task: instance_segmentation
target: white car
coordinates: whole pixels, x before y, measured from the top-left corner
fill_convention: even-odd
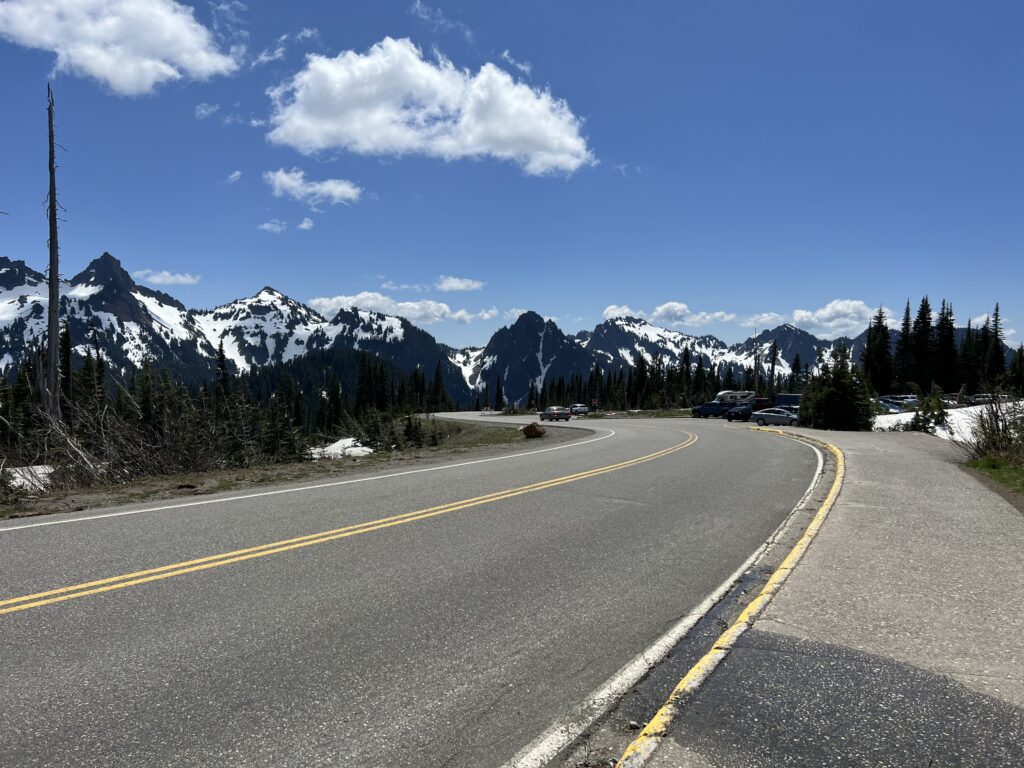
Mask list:
[[[589,413],[589,407],[586,405],[581,403],[577,403],[570,406],[570,410],[573,415],[585,415]]]

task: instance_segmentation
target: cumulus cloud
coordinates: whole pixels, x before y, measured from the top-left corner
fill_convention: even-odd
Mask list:
[[[296,225],[299,230],[308,231],[314,228],[314,222],[310,217],[305,217],[300,224]]]
[[[220,108],[220,104],[199,103],[195,108],[195,115],[198,120],[203,120],[215,114]]]
[[[195,20],[193,9],[174,0],[8,0],[0,3],[0,37],[25,47],[50,51],[56,54],[55,71],[89,77],[104,83],[120,95],[138,95],[151,92],[158,84],[187,77],[202,80],[236,71],[239,65],[233,56],[220,51],[210,31]]]
[[[473,291],[480,290],[484,287],[485,283],[481,281],[468,278],[441,275],[435,285],[438,290],[444,292],[452,292]]]
[[[692,312],[686,304],[672,301],[662,304],[655,308],[651,315],[652,322],[675,327],[687,326],[697,327],[715,323],[730,322],[736,319],[736,314],[722,311],[709,311]]]
[[[415,0],[408,10],[410,14],[430,24],[435,31],[443,31],[448,32],[455,31],[460,32],[467,42],[473,43],[473,32],[465,23],[448,19],[441,9],[428,6],[420,0]]]
[[[417,301],[400,301],[378,292],[365,291],[355,295],[343,295],[331,297],[319,297],[311,299],[308,304],[326,316],[335,315],[340,309],[353,307],[403,317],[416,324],[427,325],[445,321],[468,323],[478,319],[486,320],[495,317],[498,312],[495,307],[474,313],[464,309],[454,310],[446,303],[426,299]]]
[[[876,311],[861,300],[837,299],[830,302],[824,307],[814,310],[795,309],[793,313],[793,322],[798,326],[822,338],[830,339],[842,336],[854,336],[865,330]],[[883,309],[889,317],[893,316],[891,310]]]
[[[237,182],[241,178],[242,174],[241,170],[236,170],[229,174],[225,181],[228,184],[233,184]]]
[[[289,197],[309,205],[315,209],[319,204],[327,202],[332,205],[358,202],[362,193],[362,189],[349,181],[341,179],[329,179],[321,181],[306,181],[304,172],[296,167],[288,171],[281,169],[265,172],[262,177],[271,188],[275,197]]]
[[[745,318],[740,322],[740,326],[747,327],[762,328],[775,327],[787,321],[787,316],[774,312],[766,312],[752,315]]]
[[[610,305],[605,308],[603,315],[604,321],[620,317],[643,317],[645,313],[633,309],[627,305]]]
[[[529,175],[569,174],[596,162],[581,131],[583,122],[572,113],[567,103],[544,90],[516,82],[508,73],[491,63],[484,64],[476,74],[457,68],[440,54],[435,61],[427,61],[411,40],[386,38],[362,54],[348,50],[333,58],[312,54],[307,56],[306,67],[292,78],[267,92],[272,102],[270,141],[308,153],[341,148],[358,154],[394,156],[417,154],[449,160],[489,157],[516,163]]]
[[[257,226],[257,229],[273,234],[282,234],[287,228],[287,223],[276,219],[272,219]]]
[[[526,313],[529,310],[522,308],[515,307],[506,311],[504,314],[505,319],[513,322],[518,319],[521,315]]]
[[[134,278],[143,282],[154,285],[194,285],[199,283],[201,279],[201,275],[193,275],[189,273],[175,273],[165,270],[142,269],[133,273]]]

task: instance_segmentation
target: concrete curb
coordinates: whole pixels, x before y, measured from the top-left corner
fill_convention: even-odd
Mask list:
[[[773,574],[758,595],[743,611],[734,623],[720,635],[711,649],[692,667],[676,686],[667,700],[626,749],[617,764],[621,768],[640,768],[646,765],[657,750],[683,705],[686,697],[696,691],[732,649],[739,637],[751,627],[781,588],[821,529],[840,492],[845,474],[845,456],[837,446],[800,435],[796,435],[780,430],[752,427],[753,430],[769,433],[817,446],[830,452],[836,459],[835,477],[828,494],[803,535]]]

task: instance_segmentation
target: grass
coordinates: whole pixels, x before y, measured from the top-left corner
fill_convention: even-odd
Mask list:
[[[267,485],[334,479],[358,472],[386,469],[388,465],[401,463],[403,468],[411,463],[471,453],[491,453],[515,450],[524,447],[527,441],[517,427],[479,425],[460,421],[458,433],[450,434],[439,446],[409,449],[392,453],[378,452],[365,457],[329,459],[257,466],[243,469],[236,468],[142,478],[125,485],[112,485],[73,490],[58,490],[39,496],[0,496],[0,518],[31,516],[109,506],[124,505],[197,495],[227,492]],[[548,434],[541,442],[557,442],[563,439],[571,439],[572,435],[562,435],[555,431]]]
[[[1024,495],[1024,467],[1019,464],[998,456],[987,456],[967,462],[968,466],[984,474],[1013,493]]]

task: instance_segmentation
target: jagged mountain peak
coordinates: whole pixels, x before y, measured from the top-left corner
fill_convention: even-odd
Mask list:
[[[26,262],[19,260],[13,260],[6,257],[0,256],[0,290],[11,290],[22,285],[35,286],[45,282],[46,278],[44,274],[36,271],[27,266]]]
[[[136,285],[132,277],[123,267],[120,261],[108,252],[105,252],[98,257],[94,259],[80,272],[71,279],[71,285],[101,285],[108,287],[134,289]]]

